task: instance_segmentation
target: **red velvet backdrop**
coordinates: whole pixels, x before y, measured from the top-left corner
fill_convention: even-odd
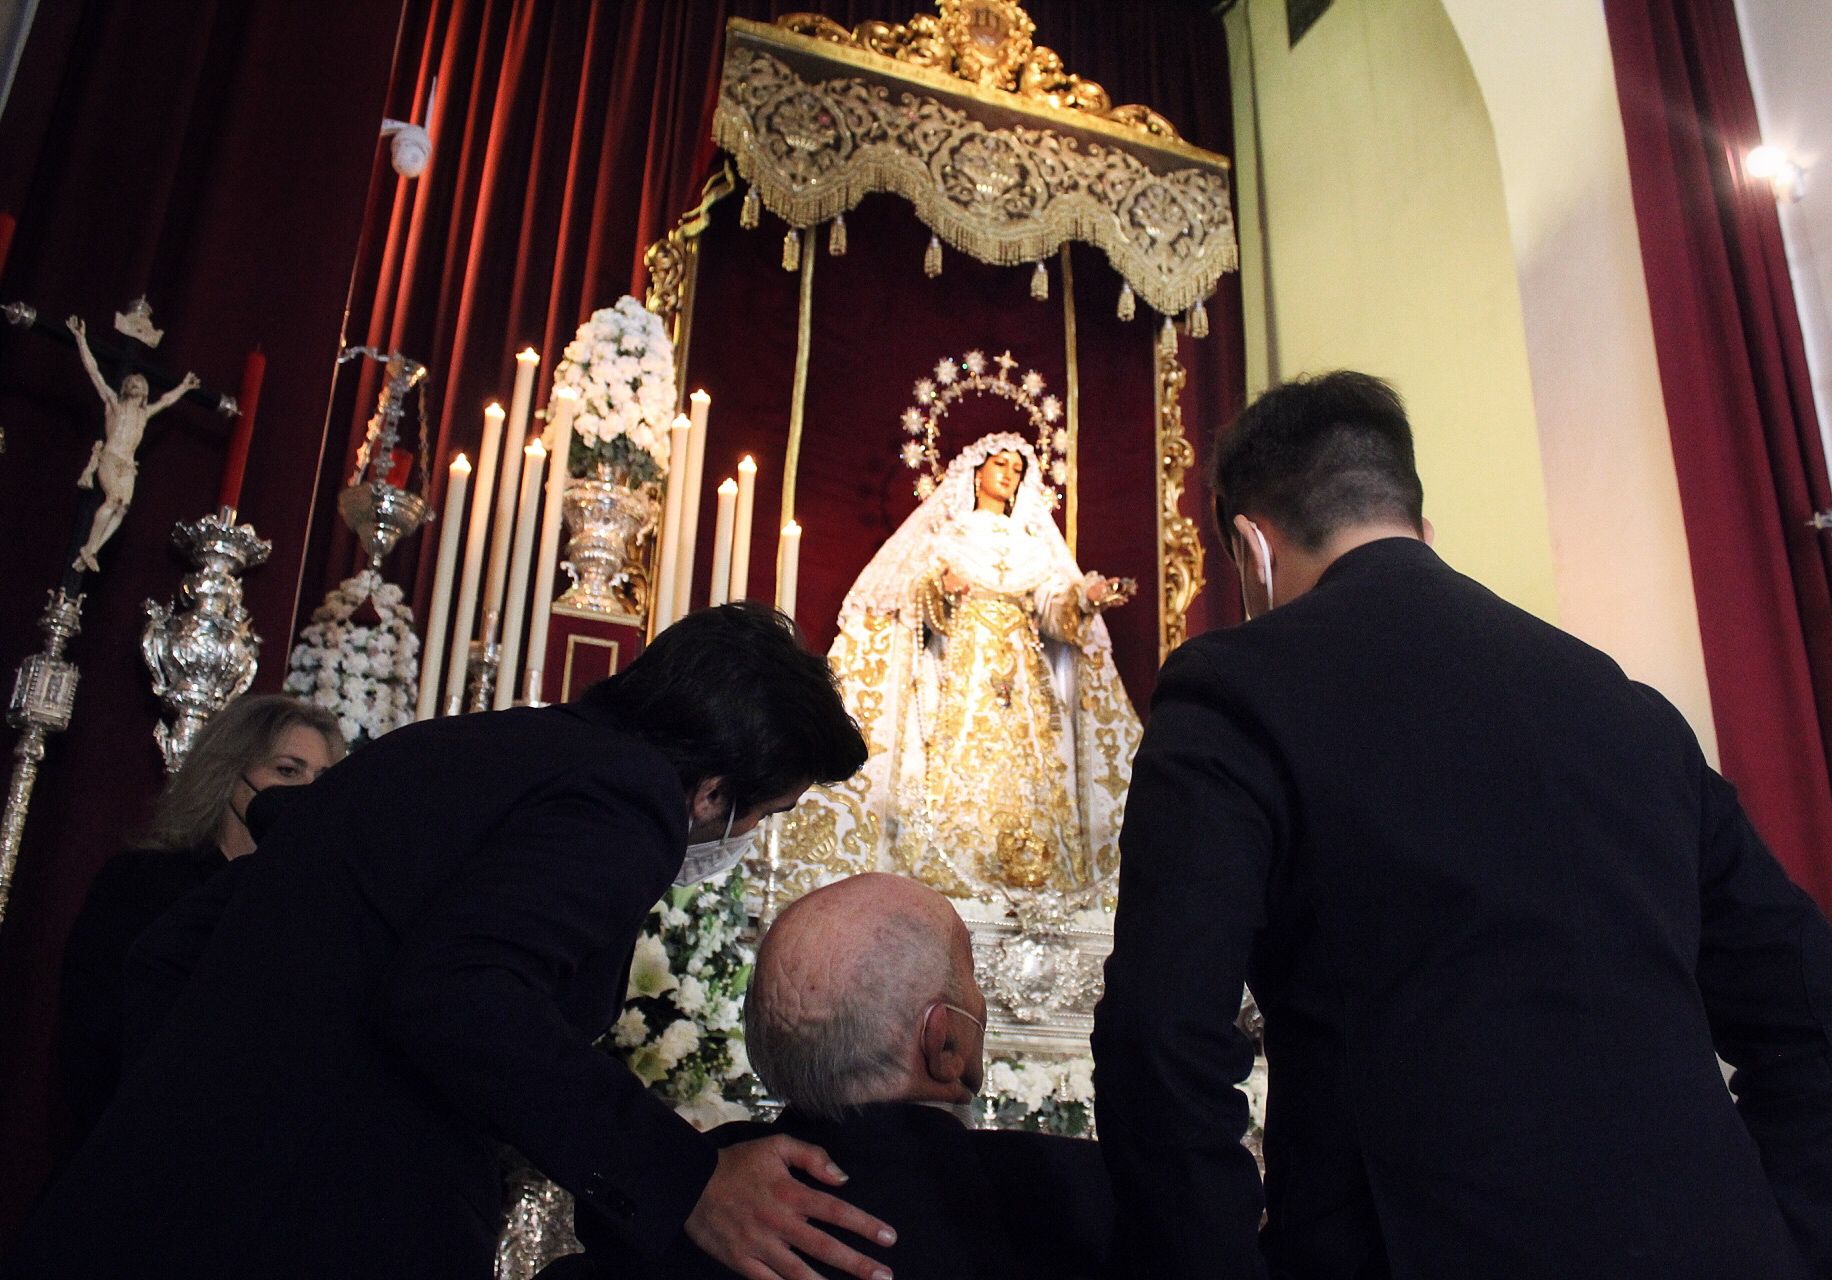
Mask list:
[[[324,432],[327,381],[371,170],[398,17],[393,5],[372,0],[245,0],[73,0],[41,6],[0,129],[0,206],[18,214],[18,231],[0,279],[0,301],[30,300],[56,321],[79,312],[97,341],[112,342],[111,315],[144,291],[167,335],[155,358],[174,373],[193,368],[212,387],[234,394],[244,354],[259,343],[269,363],[240,511],[276,544],[271,561],[247,577],[247,600],[266,649],[257,688],[277,688],[292,627],[311,484]],[[143,451],[134,506],[88,581],[82,634],[70,648],[83,673],[71,729],[52,738],[34,798],[0,948],[0,1253],[51,1164],[57,1113],[48,1075],[58,961],[67,927],[98,866],[142,821],[162,774],[151,733],[157,711],[137,649],[145,598],[170,599],[185,568],[168,544],[174,522],[204,515],[213,503],[229,424],[187,403],[155,419]],[[0,417],[7,443],[0,460],[0,677],[42,643],[33,623],[65,565],[79,473],[102,420],[95,395],[69,347],[0,324]]]
[[[544,353],[542,400],[554,359],[584,315],[644,286],[640,256],[693,203],[716,162],[709,136],[726,18],[815,9],[849,25],[871,17],[903,18],[911,8],[874,0],[709,0],[691,5],[627,0],[564,6],[539,0],[410,0],[390,114],[419,119],[430,95],[436,158],[426,177],[372,210],[351,324],[352,339],[401,349],[432,364],[436,507],[443,501],[444,462],[455,449],[475,453],[483,404],[507,394],[516,350],[530,343]],[[1061,388],[1060,302],[1031,303],[1021,271],[985,272],[952,252],[944,276],[925,292],[917,233],[906,212],[861,210],[853,244],[899,242],[894,265],[858,247],[845,259],[822,258],[816,273],[816,376],[811,379],[810,447],[823,428],[848,420],[896,431],[871,405],[846,403],[855,379],[835,379],[845,365],[861,362],[858,382],[896,399],[942,353],[1008,331],[1038,346],[1021,354]],[[749,253],[757,264],[739,292],[708,281],[701,289],[691,372],[714,393],[711,483],[749,449],[763,465],[754,578],[766,590],[771,571],[794,334],[795,280],[776,266],[781,236],[758,235],[748,247],[713,245],[709,273],[737,268],[719,255]],[[1070,69],[1105,84],[1116,101],[1145,102],[1167,114],[1193,143],[1227,154],[1233,146],[1223,26],[1207,6],[1181,0],[1114,5],[1092,0],[1041,0],[1028,6],[1042,41],[1060,51]],[[1093,384],[1083,427],[1096,442],[1109,430],[1150,430],[1149,321],[1118,328],[1111,320],[1117,282],[1099,254],[1077,253],[1085,380],[1110,354],[1143,370],[1127,394],[1143,394],[1145,411],[1119,413]],[[1242,381],[1237,277],[1228,277],[1210,308],[1215,337],[1183,345],[1192,373],[1190,435],[1205,440],[1210,421],[1237,409]],[[801,617],[823,641],[846,569],[870,552],[821,530],[812,503],[838,499],[804,461],[802,515],[808,524]],[[1084,557],[1091,567],[1136,575],[1150,591],[1156,570],[1135,550],[1110,558],[1106,521],[1149,517],[1149,475],[1136,466],[1121,508],[1099,490],[1127,473],[1093,459],[1083,479]],[[879,319],[905,326],[905,303],[940,321],[973,295],[968,280],[988,281],[979,309],[990,317],[995,296],[1013,301],[1009,324],[908,327],[909,341],[847,351],[846,336]],[[340,524],[319,521],[308,556],[308,581],[319,592],[352,569],[356,553]],[[351,433],[342,457],[328,457],[317,481],[322,507],[343,481],[374,392],[352,378],[337,402]],[[1149,599],[1116,616],[1116,629],[1139,631],[1128,643],[1128,684],[1143,693],[1156,658]],[[423,607],[430,593],[431,561],[424,537],[408,541],[389,568]],[[890,512],[906,478],[884,474],[871,481],[873,500]],[[742,343],[716,340],[722,317],[751,315]],[[894,467],[894,442],[864,446],[872,467]],[[885,517],[873,516],[847,537],[880,539]],[[1206,622],[1208,602],[1199,602],[1192,621]],[[876,268],[876,281],[845,283]]]
[[[1808,525],[1812,513],[1832,505],[1795,301],[1771,189],[1743,174],[1741,158],[1761,140],[1732,0],[1609,0],[1606,6],[1656,341],[1698,601],[1702,639],[1724,772],[1737,784],[1758,828],[1798,882],[1832,911],[1832,539]]]

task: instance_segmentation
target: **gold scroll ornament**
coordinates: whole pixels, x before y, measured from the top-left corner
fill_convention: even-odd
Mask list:
[[[905,24],[865,23],[851,32],[816,15],[792,15],[774,26],[732,18],[713,134],[766,207],[797,230],[832,219],[874,192],[893,192],[910,201],[919,219],[953,247],[983,261],[1005,266],[1040,261],[1073,239],[1099,246],[1139,298],[1170,316],[1196,307],[1238,263],[1227,159],[1184,143],[1163,118],[1143,107],[1113,107],[1099,86],[1066,73],[1054,51],[1032,44],[1030,18],[1010,0],[940,0],[940,17],[920,16]]]
[[[1158,458],[1160,618],[1159,663],[1187,639],[1187,611],[1204,584],[1204,553],[1196,521],[1180,512],[1187,474],[1195,462],[1195,450],[1185,435],[1179,399],[1188,375],[1174,352],[1168,354],[1158,347],[1156,357],[1156,390]]]

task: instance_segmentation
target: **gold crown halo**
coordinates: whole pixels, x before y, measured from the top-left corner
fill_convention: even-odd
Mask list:
[[[907,468],[924,472],[914,485],[917,498],[925,500],[933,494],[945,471],[939,449],[940,428],[953,406],[968,394],[997,396],[1027,416],[1036,431],[1035,451],[1052,508],[1057,505],[1066,474],[1067,433],[1060,398],[1046,391],[1044,377],[1032,368],[1015,379],[1011,375],[1019,363],[1008,350],[990,358],[976,348],[957,360],[949,355],[938,360],[931,373],[916,380],[913,391],[915,402],[904,410],[899,420],[907,437],[899,453]]]

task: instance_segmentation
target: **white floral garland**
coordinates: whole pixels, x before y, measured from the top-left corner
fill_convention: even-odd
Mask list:
[[[1079,1136],[1093,1136],[1094,1060],[1088,1055],[1065,1059],[998,1058],[988,1065],[978,1105],[985,1124],[994,1127]],[[1257,1055],[1248,1078],[1237,1087],[1247,1096],[1249,1108],[1248,1139],[1263,1138],[1267,1093],[1267,1064],[1263,1055]]]
[[[412,721],[416,704],[420,641],[413,629],[413,616],[398,585],[384,582],[378,573],[366,570],[332,588],[301,633],[289,657],[284,689],[336,715],[342,734],[352,748]],[[366,626],[355,620],[366,599],[372,602],[380,621]]]
[[[573,476],[592,476],[600,463],[619,473],[631,486],[657,482],[669,472],[669,426],[678,408],[674,348],[661,318],[627,294],[611,307],[597,310],[578,330],[555,368],[554,385],[572,387],[579,395],[568,465]]]

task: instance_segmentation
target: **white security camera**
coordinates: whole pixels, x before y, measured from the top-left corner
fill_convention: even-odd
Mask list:
[[[396,173],[405,178],[414,179],[421,175],[429,160],[431,152],[430,138],[424,126],[385,117],[381,127],[381,136],[391,139],[391,164]]]

